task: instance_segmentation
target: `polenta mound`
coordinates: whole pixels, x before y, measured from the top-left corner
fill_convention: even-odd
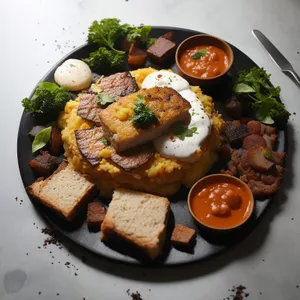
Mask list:
[[[72,167],[86,175],[88,179],[96,184],[100,190],[100,194],[107,197],[111,196],[112,192],[116,187],[120,187],[143,191],[164,196],[169,196],[175,194],[182,185],[189,188],[209,171],[217,157],[216,150],[220,144],[220,130],[224,123],[222,116],[215,111],[213,102],[211,97],[204,95],[199,87],[191,86],[191,88],[197,95],[204,107],[206,114],[210,117],[212,124],[210,135],[206,139],[202,145],[196,162],[188,163],[173,159],[163,158],[159,153],[155,153],[154,157],[141,167],[132,171],[128,172],[117,166],[108,158],[103,158],[98,166],[94,167],[82,156],[77,146],[75,135],[75,130],[82,129],[86,129],[94,126],[93,122],[86,121],[77,115],[77,109],[80,99],[72,100],[66,103],[64,111],[60,116],[59,121],[59,125],[62,130],[62,138],[64,143],[65,155]],[[130,72],[140,88],[145,77],[156,70],[152,68],[145,68]]]

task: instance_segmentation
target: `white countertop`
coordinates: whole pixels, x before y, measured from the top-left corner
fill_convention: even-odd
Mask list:
[[[300,299],[300,247],[300,188],[297,184],[300,180],[299,118],[300,112],[300,89],[278,69],[252,35],[250,30],[257,28],[266,34],[294,66],[295,70],[300,74],[300,2],[296,0],[228,0],[191,0],[187,1],[167,0],[142,1],[138,0],[26,0],[12,0],[1,3],[0,22],[0,64],[4,71],[1,76],[1,146],[0,188],[1,192],[0,215],[0,300],[67,299],[77,300],[108,299],[130,299],[125,290],[139,291],[143,299],[190,299],[221,300],[232,294],[227,290],[239,284],[245,285],[250,295],[247,299],[278,300],[291,300]],[[52,244],[45,249],[38,249],[46,238],[39,230],[46,226],[26,195],[19,173],[16,152],[16,142],[19,123],[22,112],[21,99],[29,95],[35,85],[52,65],[75,47],[85,42],[88,26],[93,20],[116,16],[127,23],[177,26],[198,30],[219,36],[236,46],[272,74],[272,82],[282,87],[282,97],[289,111],[298,114],[291,116],[289,127],[289,152],[284,184],[274,203],[254,232],[242,243],[231,250],[208,261],[171,269],[146,269],[113,263],[91,254],[64,240],[62,250]],[[71,247],[77,254],[68,254]],[[70,268],[65,267],[65,262],[71,262]],[[87,262],[80,261],[83,254]]]

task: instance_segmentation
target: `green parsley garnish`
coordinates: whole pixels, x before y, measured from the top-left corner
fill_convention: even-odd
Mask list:
[[[184,127],[181,123],[178,123],[174,125],[173,130],[173,134],[179,138],[179,139],[183,141],[187,137],[191,137],[195,134],[198,134],[197,129],[196,127],[188,128]]]
[[[272,153],[272,150],[265,148],[264,150],[263,148],[263,153],[265,157],[266,158],[271,161],[275,162],[275,159]]]
[[[154,123],[157,119],[153,111],[144,104],[144,97],[140,95],[137,96],[138,100],[135,103],[133,122],[134,126],[138,128],[144,128],[148,127]]]
[[[207,50],[206,49],[202,49],[198,51],[191,57],[196,60],[199,59],[207,54]]]
[[[103,93],[98,93],[98,99],[97,104],[101,106],[107,106],[112,103],[115,102],[115,98]]]
[[[73,64],[70,64],[70,67],[77,67]]]
[[[109,144],[107,139],[103,137],[99,139],[101,140],[100,141],[106,146],[108,146],[108,144]]]

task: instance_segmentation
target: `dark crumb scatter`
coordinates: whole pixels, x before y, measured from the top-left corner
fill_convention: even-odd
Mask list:
[[[262,295],[262,292],[260,292],[260,295]]]
[[[40,245],[39,247],[38,245],[38,249],[41,249]]]
[[[38,294],[41,295],[41,291],[40,290]]]
[[[42,44],[42,46],[45,46],[45,44]]]
[[[143,300],[141,297],[140,293],[137,291],[134,293],[130,293],[130,292],[129,288],[126,292],[131,298],[133,300]]]
[[[15,197],[15,200],[18,201],[18,197]]]
[[[296,115],[296,112],[293,112],[293,115]]]
[[[222,300],[230,300],[232,298],[234,300],[242,300],[248,297],[250,294],[245,292],[246,288],[245,286],[241,285],[240,285],[236,287],[234,285],[232,289],[228,289],[228,291],[232,292],[235,294],[231,294],[230,297],[225,298]]]
[[[299,51],[296,53],[299,54]]]
[[[59,296],[59,293],[55,294],[58,296]]]
[[[79,274],[75,273],[73,274],[76,276]]]
[[[296,288],[299,288],[299,285],[297,285]]]
[[[65,264],[66,266],[70,265],[70,262],[66,262]]]
[[[53,262],[50,263],[53,265]]]
[[[263,262],[266,260],[262,259]]]
[[[294,218],[291,218],[291,220],[294,220]]]
[[[25,254],[28,256],[28,253]]]

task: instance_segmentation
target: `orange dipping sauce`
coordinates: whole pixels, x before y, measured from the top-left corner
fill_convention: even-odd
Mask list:
[[[190,208],[197,220],[201,223],[209,227],[217,229],[227,229],[236,227],[248,219],[253,209],[253,204],[252,197],[248,190],[241,184],[237,185],[231,178],[218,177],[217,182],[215,177],[208,177],[206,181],[201,182],[195,186],[190,196]]]
[[[225,52],[221,49],[217,47],[213,46],[199,45],[185,50],[180,58],[180,65],[184,71],[196,77],[205,79],[215,77],[225,72],[228,68],[229,64],[228,57]]]

